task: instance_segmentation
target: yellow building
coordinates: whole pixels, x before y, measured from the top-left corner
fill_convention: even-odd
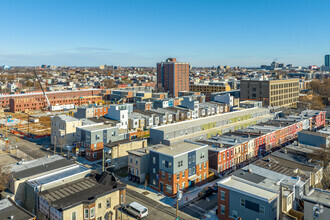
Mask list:
[[[126,203],[125,202],[126,185],[116,181],[114,176],[108,173],[103,173],[103,175],[99,177],[92,175],[74,182],[54,188],[40,192],[39,195],[39,214],[38,218],[43,218],[64,220],[71,219],[69,220],[94,219],[117,219],[116,213],[118,205]]]
[[[207,93],[220,92],[229,91],[231,90],[230,86],[226,83],[222,84],[216,85],[193,84],[190,84],[189,87],[190,91],[195,92],[200,92],[205,94]]]

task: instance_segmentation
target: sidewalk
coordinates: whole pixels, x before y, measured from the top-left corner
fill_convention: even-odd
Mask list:
[[[126,183],[128,188],[129,188],[144,195],[149,198],[162,203],[162,204],[167,205],[173,207],[176,205],[176,196],[175,198],[171,198],[166,196],[162,193],[150,188],[150,187],[138,184],[131,181],[128,181],[126,178],[122,177],[120,178],[121,182]],[[219,181],[219,179],[217,179],[213,181],[198,187],[195,187],[183,194],[182,198],[179,202],[179,207],[183,206],[187,203],[197,198],[200,191],[206,187],[214,185],[215,183]]]

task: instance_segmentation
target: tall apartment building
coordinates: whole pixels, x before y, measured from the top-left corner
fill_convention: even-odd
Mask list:
[[[179,91],[189,91],[189,63],[181,63],[176,61],[176,58],[168,58],[165,62],[157,63],[157,86],[163,88],[164,90],[169,92],[170,96],[177,97],[178,97]]]
[[[330,55],[325,55],[325,67],[330,67]]]
[[[282,80],[241,80],[241,91],[240,96],[241,100],[260,100],[264,101],[264,106],[291,106],[295,105],[298,100],[299,96],[299,79],[286,79]]]

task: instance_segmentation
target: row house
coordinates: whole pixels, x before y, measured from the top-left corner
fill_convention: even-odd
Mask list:
[[[119,127],[113,127],[108,125],[102,124],[98,124],[94,125],[90,125],[76,128],[76,151],[78,148],[81,153],[83,148],[85,151],[85,158],[90,161],[94,161],[102,159],[104,149],[104,145],[110,142],[113,142],[125,139],[125,134],[120,132]]]
[[[222,135],[218,135],[214,136],[209,139],[200,141],[209,145],[209,156],[210,170],[216,173],[220,173],[226,171],[239,167],[252,159],[256,158],[260,155],[266,155],[271,150],[282,145],[290,142],[296,139],[298,132],[303,129],[303,124],[306,120],[309,121],[309,118],[294,122],[278,119],[262,123],[258,125],[252,126]]]
[[[146,124],[142,125],[140,126],[142,126],[146,129],[150,129],[150,126],[151,128],[154,124],[153,121],[153,117],[143,114],[142,114],[138,112],[134,111],[131,115],[131,116],[140,117],[144,119],[144,123]]]
[[[75,113],[75,117],[78,118],[89,118],[98,117],[102,117],[106,115],[107,115],[108,111],[108,107],[106,106],[94,106],[92,107],[83,107],[77,108],[77,112]]]
[[[241,166],[250,159],[253,159],[255,155],[253,151],[254,145],[253,141],[254,137],[239,134],[235,133],[226,133],[225,135],[221,135],[215,136],[207,140],[201,142],[209,145],[209,169],[213,172],[218,174],[232,169],[235,169]]]
[[[149,186],[154,189],[163,193],[168,196],[174,196],[180,188],[184,190],[196,185],[200,185],[206,182],[209,176],[208,151],[208,147],[206,144],[191,142],[182,142],[169,146],[161,145],[156,145],[149,149]]]
[[[136,102],[135,107],[135,109],[142,110],[142,111],[146,110],[150,110],[153,109],[153,102],[147,101],[138,101],[140,102]]]
[[[47,107],[47,103],[45,99],[41,98],[25,98],[23,99],[10,99],[9,103],[10,111],[15,113],[16,112],[23,112],[27,110],[29,111],[40,110],[41,110]],[[81,106],[81,105],[98,103],[103,100],[101,96],[84,96],[86,97],[65,98],[60,98],[54,99],[50,98],[49,101],[51,106],[72,104],[76,106]]]
[[[74,90],[58,91],[54,91],[46,92],[48,99],[52,99],[57,100],[57,99],[76,98],[88,96],[98,96],[102,90],[98,89],[82,89],[80,90]],[[10,99],[16,100],[19,99],[35,99],[39,101],[46,102],[45,96],[44,95],[42,91],[34,91],[32,92],[19,93],[11,94],[3,94],[5,93],[0,94],[0,104],[4,107],[9,107],[10,103]]]

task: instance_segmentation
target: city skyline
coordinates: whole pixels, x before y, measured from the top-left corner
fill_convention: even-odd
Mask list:
[[[164,60],[168,57],[174,57],[183,62],[188,62],[193,66],[214,66],[221,65],[255,67],[275,61],[286,64],[291,63],[296,66],[324,65],[324,55],[329,53],[328,38],[330,31],[326,28],[330,6],[330,1],[305,1],[234,1],[177,1],[156,2],[152,1],[122,1],[118,2],[106,1],[89,2],[85,1],[60,1],[52,2],[36,1],[28,2],[10,1],[2,3],[2,11],[0,18],[3,29],[0,39],[3,44],[0,50],[0,65],[21,66],[35,66],[43,64],[71,66],[97,66],[102,64],[128,66],[150,66],[155,67],[158,60]]]

